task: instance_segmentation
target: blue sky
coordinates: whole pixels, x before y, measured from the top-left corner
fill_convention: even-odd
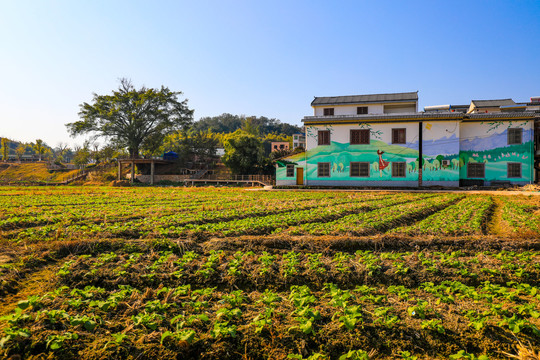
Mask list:
[[[272,117],[298,125],[303,116],[312,114],[310,103],[314,96],[327,96],[410,91],[419,91],[419,106],[442,104],[466,104],[472,99],[509,98],[522,102],[540,94],[540,1],[190,1],[95,0],[91,1],[2,0],[0,7],[0,135],[23,141],[33,141],[39,137],[53,147],[59,142],[82,143],[82,138],[70,139],[64,124],[78,120],[79,103],[91,101],[92,93],[105,94],[118,87],[118,78],[129,77],[136,86],[158,87],[164,85],[173,90],[182,91],[195,111],[195,118],[229,113]]]

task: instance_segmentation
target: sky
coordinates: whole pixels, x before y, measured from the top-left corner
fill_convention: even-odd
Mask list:
[[[0,136],[27,142],[40,138],[54,148],[58,143],[81,144],[85,138],[71,138],[64,124],[77,121],[80,103],[91,102],[93,94],[107,94],[118,88],[120,78],[130,78],[135,86],[158,87],[165,86],[174,91],[182,91],[190,108],[195,110],[195,119],[227,113],[276,118],[284,122],[299,125],[304,116],[312,115],[310,104],[314,96],[331,96],[419,91],[419,110],[428,105],[451,104],[468,104],[471,99],[490,99],[511,98],[519,102],[540,94],[540,1],[336,1],[302,0],[247,1],[79,0],[0,0]]]

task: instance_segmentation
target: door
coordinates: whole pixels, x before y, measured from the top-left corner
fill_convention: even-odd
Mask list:
[[[296,185],[302,185],[304,184],[303,177],[303,168],[299,167],[297,168],[296,169]]]

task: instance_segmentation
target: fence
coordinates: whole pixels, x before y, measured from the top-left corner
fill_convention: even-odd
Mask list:
[[[210,175],[204,176],[203,180],[207,179],[210,180],[238,181],[253,182],[251,181],[263,183],[269,185],[274,185],[275,183],[274,177],[271,175],[241,175],[219,174]]]
[[[78,170],[77,172],[73,174],[69,174],[63,177],[60,181],[62,183],[67,184],[71,182],[85,177],[91,172],[100,172],[108,170],[117,166],[116,165],[115,163],[100,163],[98,165]]]

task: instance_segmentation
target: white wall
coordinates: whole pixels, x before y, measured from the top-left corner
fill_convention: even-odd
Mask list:
[[[314,106],[314,116],[324,116],[324,108],[334,108],[334,116],[347,115],[357,115],[357,107],[362,106],[368,106],[368,114],[400,113],[413,113],[417,112],[417,104],[408,103],[398,104],[394,103],[390,103],[386,104],[387,110],[384,110],[385,104],[370,104],[366,105],[362,104],[348,105],[340,105]]]
[[[371,105],[367,105],[335,106],[330,106],[314,107],[314,116],[324,116],[324,108],[334,108],[334,116],[341,115],[357,115],[357,106],[368,106],[368,114],[383,114],[383,104],[377,104]]]
[[[407,105],[385,105],[384,108],[384,113],[387,114],[391,114],[410,113],[415,113],[416,111],[416,106],[413,104],[409,104]]]

